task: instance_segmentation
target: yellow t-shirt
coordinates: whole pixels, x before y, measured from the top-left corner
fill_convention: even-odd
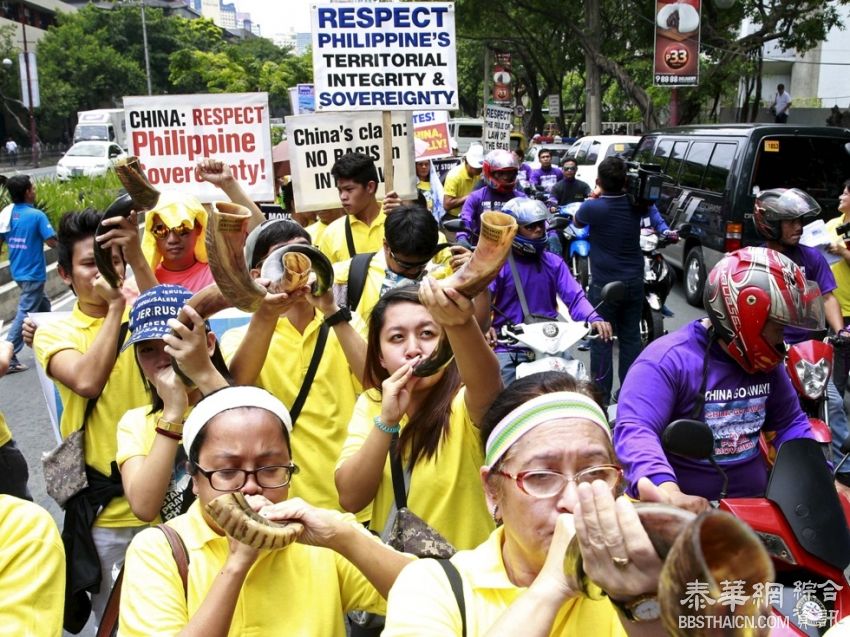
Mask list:
[[[126,411],[150,402],[139,370],[135,361],[133,348],[129,348],[119,355],[107,382],[86,425],[85,438],[86,463],[108,477],[111,473],[111,463],[115,460],[117,449],[116,435],[118,422]],[[47,370],[51,357],[57,352],[70,349],[85,353],[90,347],[102,326],[104,318],[94,318],[84,314],[75,302],[71,316],[66,319],[46,324],[37,330],[34,343],[35,354],[42,367]],[[86,407],[87,399],[54,379],[59,392],[63,407],[60,423],[61,436],[66,437],[81,427]],[[130,527],[146,524],[133,515],[125,496],[112,499],[96,520],[94,525],[102,527]],[[127,320],[129,312],[128,307],[123,320]]]
[[[325,231],[329,226],[331,224],[326,224],[321,221],[322,220],[318,220],[304,229],[310,234],[313,245],[317,245],[322,237]]]
[[[0,446],[2,446],[9,442],[12,438],[12,434],[9,428],[4,416],[2,412],[0,412]]]
[[[371,224],[367,225],[352,215],[346,215],[335,220],[327,227],[320,240],[317,241],[317,247],[334,263],[352,258],[347,245],[345,227],[346,219],[350,219],[351,233],[357,254],[382,250],[384,235],[384,224],[386,217],[382,207],[378,215]]]
[[[291,435],[292,460],[301,470],[293,477],[289,492],[290,497],[300,497],[314,506],[340,510],[338,495],[334,482],[334,466],[346,436],[347,427],[357,395],[363,390],[351,371],[339,340],[331,328],[313,383]],[[255,384],[266,389],[282,401],[287,407],[291,407],[297,396],[314,351],[324,316],[317,312],[302,336],[286,317],[281,317],[277,322],[265,362]],[[226,361],[230,363],[247,331],[248,325],[229,330],[222,336],[221,349]],[[365,330],[362,320],[353,314],[352,326],[363,335]]]
[[[162,410],[152,413],[150,405],[126,411],[117,425],[117,446],[116,461],[120,469],[129,458],[140,456],[145,457],[150,453],[157,435],[155,429],[158,420],[162,415]],[[168,519],[176,516],[187,506],[183,504],[183,496],[191,482],[191,476],[187,473],[182,445],[178,445],[171,479],[167,488],[164,501],[161,505],[162,514]],[[151,523],[156,525],[163,520],[158,515]],[[184,415],[184,421],[191,412],[191,406]]]
[[[65,553],[58,529],[49,513],[36,504],[7,495],[0,494],[0,634],[18,637],[61,637],[64,612],[65,574]]]
[[[421,460],[413,467],[408,495],[408,508],[428,523],[460,550],[471,548],[483,541],[494,528],[494,523],[488,511],[478,471],[484,463],[478,428],[471,421],[464,400],[465,390],[462,386],[452,401],[449,432],[440,444],[437,455],[427,460]],[[378,393],[371,390],[361,394],[356,403],[337,468],[358,451],[374,428],[374,418],[381,415],[381,403]],[[371,530],[381,534],[394,501],[390,463],[387,457],[380,485],[372,504]],[[406,415],[400,423],[402,430],[408,425]]]
[[[833,291],[833,295],[838,299],[841,308],[842,316],[846,317],[850,316],[850,265],[843,257],[835,263],[831,265],[831,269],[835,277],[837,286]],[[843,215],[831,220],[826,223],[826,230],[834,241],[845,240],[837,234],[836,228],[846,222]]]
[[[465,162],[464,162],[450,170],[446,177],[444,185],[444,195],[455,198],[462,197],[470,193],[480,180],[480,175],[470,176],[467,171]],[[462,206],[455,207],[446,211],[455,216],[459,216]]]
[[[337,637],[345,634],[343,614],[350,610],[360,609],[381,614],[385,613],[385,601],[357,568],[333,550],[294,543],[283,550],[263,550],[247,575],[234,610],[228,635],[265,637],[284,636]],[[177,567],[164,534],[159,529],[147,529],[135,537],[127,551],[120,607],[119,636],[173,635],[182,630],[203,602],[215,578],[225,563],[229,550],[229,539],[216,533],[206,524],[197,500],[186,513],[168,522],[180,535],[186,546],[189,557],[187,602]],[[362,532],[367,533],[350,515],[345,517]]]
[[[461,618],[457,602],[443,568],[433,560],[417,560],[404,568],[390,591],[384,637],[418,636],[443,637],[460,635],[462,630]],[[472,550],[458,552],[450,559],[462,577],[466,609],[467,637],[485,635],[504,612],[526,589],[514,585],[508,578],[502,558],[501,548],[504,540],[504,527],[492,532],[484,543]],[[550,635],[554,637],[563,636],[624,637],[626,633],[612,604],[606,598],[598,602],[579,596],[566,602],[556,616]]]

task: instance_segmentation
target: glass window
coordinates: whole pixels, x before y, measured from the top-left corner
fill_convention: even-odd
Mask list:
[[[753,176],[749,191],[756,185],[762,190],[779,187],[803,189],[817,200],[828,215],[834,215],[837,196],[841,193],[844,180],[850,175],[850,154],[846,137],[803,137],[777,135],[760,140]]]
[[[645,161],[661,166],[662,172],[664,172],[673,147],[673,143],[672,140],[663,140],[658,145],[653,156]]]
[[[736,144],[726,143],[718,143],[715,147],[703,178],[703,189],[720,193],[725,189],[728,176],[735,154],[736,148]]]
[[[585,140],[587,141],[582,141],[575,155],[576,160],[578,165],[587,165],[588,163],[586,160],[587,155],[590,144],[590,140]]]
[[[693,188],[700,188],[703,174],[708,163],[715,145],[714,142],[695,142],[689,149],[680,178],[680,185]]]
[[[646,137],[641,141],[633,160],[643,163],[653,162],[653,153],[652,153],[654,144],[657,138],[650,136],[651,137]],[[660,142],[665,143],[671,143],[669,142]]]
[[[586,156],[583,161],[579,161],[579,165],[595,165],[599,155],[601,144],[599,141],[593,141],[591,144]]]
[[[665,172],[674,182],[678,180],[680,170],[688,145],[688,141],[677,141],[674,144],[665,168]]]

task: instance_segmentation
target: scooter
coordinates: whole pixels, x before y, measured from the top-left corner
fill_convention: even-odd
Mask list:
[[[649,343],[665,334],[663,307],[674,283],[674,274],[659,250],[678,240],[678,236],[672,237],[664,234],[660,234],[649,228],[641,229],[640,244],[644,259],[644,283],[645,299],[642,310],[640,326],[641,345],[645,347]]]
[[[676,420],[662,432],[662,444],[666,452],[709,463],[723,476],[723,486],[719,501],[713,505],[734,515],[749,525],[759,536],[773,560],[776,571],[776,585],[764,595],[778,621],[771,633],[772,637],[801,636],[817,637],[838,620],[850,614],[850,502],[836,492],[833,475],[826,464],[820,442],[810,439],[789,439],[778,449],[764,498],[727,498],[728,478],[713,456],[715,443],[713,433],[708,424],[693,420]],[[842,449],[846,460],[850,452],[850,441]]]
[[[516,379],[536,373],[546,371],[557,371],[566,372],[578,379],[589,380],[589,375],[583,363],[576,359],[565,359],[562,355],[584,338],[596,338],[591,332],[591,326],[586,322],[578,322],[561,316],[559,321],[545,319],[538,322],[529,322],[518,324],[509,323],[502,326],[497,337],[499,343],[509,345],[520,345],[534,354],[534,360],[519,364],[516,369]],[[613,302],[621,300],[626,291],[623,282],[615,281],[605,285],[600,293],[602,299],[595,309],[606,302]]]
[[[557,207],[557,215],[568,220],[570,224],[561,232],[568,247],[565,251],[565,259],[572,274],[586,292],[589,288],[590,272],[589,252],[590,248],[589,238],[590,234],[590,226],[585,226],[580,228],[575,225],[574,218],[576,212],[580,206],[582,202],[575,202]]]

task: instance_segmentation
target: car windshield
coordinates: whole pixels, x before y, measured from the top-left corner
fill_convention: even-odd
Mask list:
[[[107,154],[107,146],[100,144],[88,144],[84,143],[75,145],[67,152],[67,156],[76,157],[105,157]]]

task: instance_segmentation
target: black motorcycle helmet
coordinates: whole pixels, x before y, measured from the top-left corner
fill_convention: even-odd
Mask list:
[[[753,219],[757,232],[766,239],[772,241],[779,241],[782,235],[781,222],[785,220],[802,219],[811,219],[820,214],[821,210],[820,206],[809,194],[799,189],[774,188],[760,192],[756,198],[754,209]]]

